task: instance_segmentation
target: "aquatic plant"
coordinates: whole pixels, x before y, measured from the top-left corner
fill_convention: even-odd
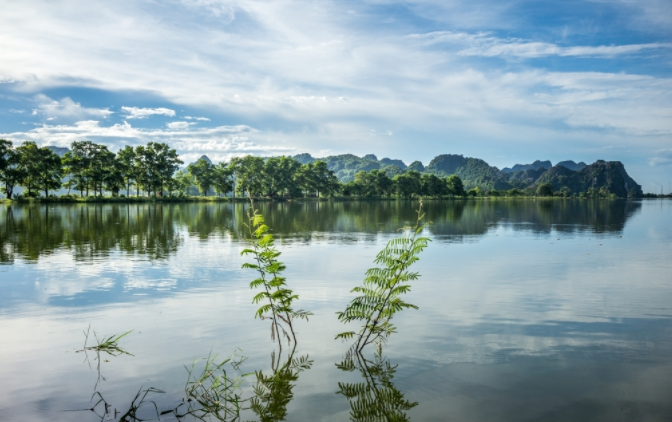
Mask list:
[[[399,238],[390,239],[383,250],[379,252],[374,262],[382,267],[377,267],[367,270],[363,285],[351,290],[361,294],[350,302],[343,312],[337,312],[338,318],[341,322],[364,321],[364,324],[359,332],[350,331],[337,334],[336,339],[351,339],[356,337],[356,341],[347,353],[360,352],[366,345],[376,342],[383,342],[397,329],[390,321],[397,312],[407,308],[419,309],[416,305],[404,302],[400,296],[410,291],[409,282],[418,279],[419,273],[409,271],[409,267],[419,259],[418,255],[428,244],[429,238],[419,236],[427,224],[421,224],[424,216],[422,209],[422,200],[420,200],[417,212],[417,221],[414,227],[407,226],[400,229],[403,233]]]
[[[246,377],[255,373],[240,374],[239,367],[247,358],[234,354],[218,363],[217,362],[217,355],[206,358],[204,367],[199,374],[195,372],[197,361],[193,361],[191,368],[186,368],[189,374],[185,387],[186,402],[189,406],[187,411],[182,414],[178,412],[180,405],[173,412],[176,416],[181,417],[191,415],[197,419],[202,420],[213,418],[224,421],[239,419],[243,403],[250,400],[242,398],[241,385]],[[238,375],[231,376],[227,371],[227,366],[238,372]]]
[[[91,330],[90,324],[86,331],[83,331],[85,338],[83,349],[77,350],[76,353],[85,352],[85,360],[91,369],[91,362],[88,355],[88,351],[92,351],[97,356],[93,359],[97,361],[96,368],[98,377],[93,390],[96,390],[101,379],[106,382],[106,380],[101,373],[101,352],[114,357],[125,354],[130,356],[134,356],[119,345],[119,340],[133,331],[133,329],[120,335],[113,335],[106,338],[104,337],[99,338],[97,333],[94,330],[93,334],[97,344],[88,347],[88,343]]]
[[[257,304],[263,303],[256,313],[254,318],[271,319],[271,340],[277,340],[280,350],[282,349],[281,337],[285,337],[289,343],[293,340],[296,345],[296,336],[293,325],[293,319],[298,318],[307,319],[313,313],[302,310],[294,310],[293,303],[299,297],[286,285],[286,278],[281,275],[286,268],[284,264],[277,259],[282,254],[274,247],[274,238],[269,232],[269,228],[264,222],[263,216],[254,207],[252,200],[247,214],[248,218],[247,226],[249,231],[251,246],[242,251],[240,255],[252,255],[253,262],[243,264],[243,268],[256,270],[260,276],[250,283],[250,288],[261,288],[261,292],[254,296],[253,303]]]
[[[132,332],[134,330],[131,330],[119,335],[113,335],[106,338],[104,337],[99,338],[97,333],[94,331],[93,333],[96,340],[96,344],[92,346],[87,346],[90,333],[90,324],[86,331],[84,331],[85,337],[84,349],[77,351],[79,352],[88,350],[98,352],[104,352],[112,356],[116,356],[124,354],[132,355],[118,345],[119,340]]]

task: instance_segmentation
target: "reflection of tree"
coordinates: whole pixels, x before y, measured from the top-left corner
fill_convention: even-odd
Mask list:
[[[250,404],[250,408],[259,418],[261,422],[272,422],[285,420],[287,413],[287,407],[294,396],[293,389],[298,379],[300,372],[311,368],[313,361],[309,359],[308,354],[294,359],[294,349],[286,361],[282,364],[279,357],[277,363],[275,357],[275,352],[272,353],[271,358],[272,373],[268,375],[264,375],[261,370],[256,372],[257,381],[254,390],[255,396],[251,398]]]
[[[351,408],[351,421],[368,421],[393,422],[410,420],[405,412],[418,405],[418,402],[410,402],[404,398],[404,394],[397,389],[392,382],[397,366],[390,364],[389,359],[383,357],[380,347],[371,361],[366,359],[358,352],[336,366],[341,370],[351,372],[359,370],[364,378],[364,382],[356,383],[338,383],[340,389],[336,394],[342,394],[349,400]]]
[[[212,236],[227,236],[237,240],[245,238],[245,203],[179,203],[169,204],[136,203],[132,204],[40,205],[11,205],[0,208],[0,263],[11,263],[18,257],[28,261],[34,261],[59,249],[69,249],[76,260],[88,261],[107,256],[116,249],[128,254],[144,255],[153,260],[165,259],[175,252],[182,243],[180,229],[186,229],[190,236],[206,239]],[[493,224],[515,224],[517,229],[545,233],[555,230],[565,232],[582,231],[605,233],[622,231],[626,221],[642,207],[640,202],[616,200],[551,200],[508,199],[504,200],[428,200],[425,207],[427,220],[434,223],[428,230],[434,235],[455,238],[485,234]],[[283,242],[305,241],[317,236],[326,237],[351,233],[396,233],[397,228],[415,221],[415,207],[412,201],[398,200],[394,201],[346,201],[266,202],[257,204],[275,238]]]

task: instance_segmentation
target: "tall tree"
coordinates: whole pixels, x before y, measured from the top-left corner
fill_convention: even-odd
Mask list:
[[[40,185],[39,170],[39,163],[40,157],[39,148],[35,142],[25,141],[16,150],[19,157],[18,164],[18,168],[21,170],[22,176],[19,183],[26,191],[28,197],[34,196],[38,193],[34,192],[39,189]]]
[[[466,193],[464,187],[463,183],[460,177],[456,175],[451,175],[446,178],[446,185],[448,189],[448,194],[456,196],[465,196]]]
[[[255,196],[263,193],[264,181],[263,173],[265,164],[263,158],[249,155],[241,158],[235,158],[231,160],[230,165],[234,174],[236,183],[236,193],[243,193],[247,192],[249,196]]]
[[[213,166],[213,187],[216,192],[221,195],[223,194],[225,195],[233,190],[232,170],[227,163],[221,162]]]
[[[193,178],[196,185],[203,196],[207,195],[208,191],[212,188],[215,176],[213,165],[204,159],[200,159],[196,162],[188,165],[187,169]]]
[[[8,199],[12,198],[14,187],[20,183],[24,176],[24,170],[18,166],[20,157],[18,152],[14,149],[11,141],[4,140],[0,140],[0,181],[4,186],[5,194]]]
[[[130,190],[136,180],[137,167],[135,167],[136,153],[132,146],[127,145],[117,153],[117,159],[116,164],[120,170],[121,173],[124,180],[124,185],[128,196],[130,196]]]
[[[184,195],[188,195],[188,190],[191,186],[195,184],[195,180],[193,176],[188,171],[180,170],[176,172],[173,178],[174,182],[172,185],[174,189]]]
[[[49,191],[60,189],[61,185],[63,170],[62,168],[61,157],[50,149],[45,147],[43,147],[38,149],[38,155],[39,159],[38,163],[37,172],[38,186],[44,191],[45,197],[49,197]]]

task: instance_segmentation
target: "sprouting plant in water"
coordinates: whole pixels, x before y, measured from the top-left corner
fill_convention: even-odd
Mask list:
[[[133,355],[122,348],[119,344],[119,340],[133,331],[133,330],[128,331],[120,335],[113,335],[106,338],[104,336],[99,338],[97,333],[93,330],[93,334],[96,341],[94,345],[90,346],[88,344],[91,331],[90,324],[86,331],[84,331],[85,339],[83,349],[77,350],[77,353],[84,352],[85,354],[85,361],[89,363],[89,367],[91,367],[91,362],[88,355],[89,350],[97,356],[93,359],[98,362],[96,365],[98,377],[94,389],[95,391],[101,379],[105,382],[105,378],[101,374],[101,353],[105,353],[110,356],[128,355],[133,356]]]
[[[410,291],[410,282],[418,279],[419,273],[409,271],[409,267],[418,260],[419,253],[427,246],[430,239],[419,236],[427,224],[422,224],[423,215],[422,210],[422,200],[420,200],[417,212],[417,221],[414,227],[403,227],[401,236],[389,241],[383,250],[379,252],[374,262],[382,266],[368,269],[362,286],[353,288],[352,292],[356,292],[362,294],[350,302],[343,312],[337,312],[338,318],[341,322],[363,321],[364,324],[359,332],[349,331],[338,334],[335,338],[348,339],[357,338],[347,354],[358,353],[367,345],[375,342],[379,344],[387,339],[397,329],[390,321],[397,312],[407,308],[419,309],[414,305],[403,301],[400,296]]]
[[[250,288],[260,288],[261,290],[253,299],[253,303],[262,305],[254,316],[263,319],[271,319],[271,339],[277,342],[281,351],[281,337],[285,337],[289,343],[293,340],[296,345],[296,336],[293,325],[294,318],[307,319],[313,313],[303,310],[294,310],[293,303],[299,297],[286,285],[286,278],[281,275],[286,266],[277,259],[281,254],[274,245],[274,238],[269,232],[269,228],[264,222],[263,216],[254,207],[252,200],[248,213],[248,221],[247,226],[250,236],[251,246],[242,251],[240,255],[252,255],[253,262],[243,264],[243,268],[248,268],[258,271],[259,277],[250,283]]]
[[[193,362],[191,368],[186,368],[189,374],[185,387],[186,401],[189,409],[181,415],[176,409],[175,415],[179,417],[190,415],[200,420],[211,419],[226,421],[239,420],[241,410],[245,409],[241,406],[250,399],[242,399],[241,385],[246,377],[255,373],[240,374],[239,367],[247,358],[238,356],[235,353],[217,364],[217,355],[206,358],[204,367],[199,374],[195,372],[197,361]],[[227,370],[229,365],[236,374],[232,376]]]
[[[128,331],[120,335],[113,335],[106,338],[104,337],[99,338],[97,332],[93,332],[96,344],[88,347],[88,342],[90,334],[90,324],[86,331],[84,331],[85,341],[83,349],[78,351],[79,352],[87,350],[98,352],[104,352],[112,356],[118,356],[124,353],[133,356],[119,346],[119,340],[132,332],[133,330]]]
[[[389,360],[383,357],[381,348],[379,347],[372,361],[366,360],[361,353],[353,353],[337,366],[341,370],[351,372],[358,369],[366,382],[354,383],[338,382],[339,390],[336,394],[341,394],[349,400],[351,408],[350,421],[362,421],[401,422],[410,420],[405,412],[418,405],[418,403],[406,400],[404,394],[397,389],[392,382],[397,366],[390,364]]]

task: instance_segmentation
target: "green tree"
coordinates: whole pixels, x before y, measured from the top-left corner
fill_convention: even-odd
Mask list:
[[[223,194],[225,195],[233,190],[232,169],[226,163],[220,162],[212,167],[213,175],[213,185],[215,192],[221,195]]]
[[[553,186],[549,183],[542,183],[537,187],[536,194],[543,197],[553,196]]]
[[[66,154],[63,161],[70,175],[75,178],[75,184],[80,192],[86,191],[88,197],[90,189],[94,191],[94,195],[98,194],[102,195],[103,185],[105,176],[113,169],[115,156],[105,145],[97,144],[90,141],[76,141],[71,144],[71,152]]]
[[[0,140],[0,181],[4,186],[5,194],[8,199],[12,198],[14,187],[19,184],[24,177],[24,170],[19,166],[20,156],[18,152],[14,149],[11,141],[4,140]]]
[[[448,194],[448,187],[445,181],[433,174],[422,174],[421,179],[421,192],[423,196],[429,196],[437,198],[444,196]]]
[[[397,176],[393,179],[394,183],[394,190],[397,196],[400,197],[409,198],[414,195],[421,195],[421,190],[422,186],[421,175],[419,172],[412,170]]]
[[[463,183],[460,177],[456,175],[451,175],[446,178],[446,185],[448,190],[448,194],[455,196],[465,196],[466,193],[464,187]]]
[[[318,160],[319,161],[314,162],[312,170],[313,174],[314,185],[318,199],[321,193],[324,196],[330,196],[338,192],[339,188],[339,182],[333,171],[329,170],[326,162]]]
[[[119,169],[122,175],[124,181],[124,185],[126,189],[126,195],[130,197],[130,190],[136,180],[137,169],[135,165],[136,157],[136,153],[133,147],[128,145],[118,151],[117,156],[116,165]]]
[[[26,190],[26,196],[30,197],[35,196],[40,187],[40,155],[39,148],[35,142],[25,141],[16,149],[19,157],[18,166],[22,174],[22,177],[18,184]]]
[[[197,162],[189,164],[187,168],[200,192],[202,196],[206,196],[214,184],[215,175],[214,166],[204,159],[199,159]]]
[[[172,185],[173,189],[184,195],[188,195],[188,190],[191,186],[195,185],[195,180],[193,176],[188,171],[182,170],[178,170],[173,178],[174,182]]]
[[[479,197],[483,196],[483,193],[480,187],[476,186],[468,191],[467,194],[468,195],[474,197]]]
[[[136,163],[135,168],[139,170],[136,176],[147,192],[148,196],[155,195],[163,195],[164,186],[168,184],[179,167],[183,163],[179,158],[175,150],[170,148],[167,144],[163,143],[149,142],[145,147],[140,146],[136,148]]]
[[[263,158],[248,155],[242,158],[238,157],[233,158],[229,164],[233,171],[235,179],[235,192],[244,196],[245,191],[250,197],[262,194],[264,187],[264,170],[265,164]]]
[[[48,148],[44,147],[38,149],[38,153],[39,159],[38,164],[38,184],[44,192],[46,198],[49,196],[49,190],[58,190],[61,186],[62,174],[62,168],[61,157]]]

